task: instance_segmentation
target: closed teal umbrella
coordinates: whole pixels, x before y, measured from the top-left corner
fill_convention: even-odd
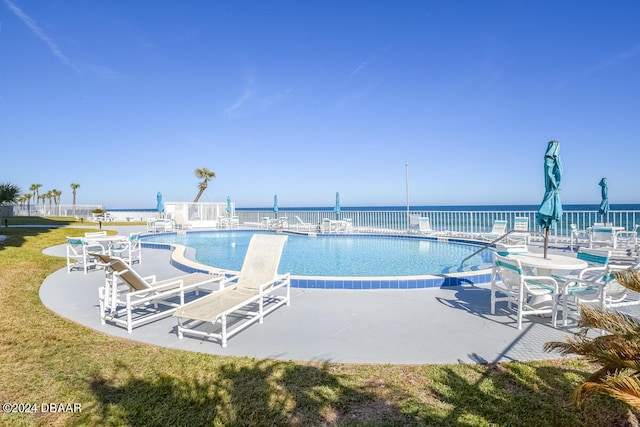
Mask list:
[[[227,200],[226,211],[228,215],[229,217],[232,209],[231,205],[231,201],[230,196],[227,196]]]
[[[608,221],[608,217],[610,206],[609,208],[608,189],[607,178],[602,178],[599,184],[601,187],[601,193],[602,199],[601,203],[599,207],[599,213],[601,214],[603,222],[606,224]]]
[[[340,204],[340,199],[339,192],[336,192],[336,198],[335,205],[333,210],[336,216],[336,220],[339,216],[341,211]]]
[[[550,141],[545,155],[544,167],[545,183],[545,193],[540,207],[536,215],[536,223],[545,229],[544,250],[544,258],[547,258],[547,252],[549,229],[562,219],[562,206],[559,194],[559,190],[562,174],[562,166],[559,153],[559,142],[555,141]]]
[[[164,212],[164,208],[163,199],[161,192],[158,192],[157,195],[157,203],[156,210],[161,213]]]
[[[278,209],[278,197],[276,193],[274,196],[273,210],[275,214],[276,218],[277,217]]]

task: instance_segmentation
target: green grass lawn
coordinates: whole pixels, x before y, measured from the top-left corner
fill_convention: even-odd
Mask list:
[[[8,236],[0,246],[0,402],[31,403],[79,403],[82,411],[74,413],[0,413],[0,425],[69,425],[144,426],[177,425],[264,426],[281,425],[304,426],[360,425],[387,426],[586,426],[625,425],[625,407],[609,398],[594,398],[582,410],[570,405],[571,392],[594,368],[583,361],[575,360],[477,365],[366,365],[292,362],[209,355],[155,347],[105,335],[59,317],[41,304],[38,294],[39,286],[49,274],[65,266],[65,259],[42,255],[43,248],[63,243],[66,235],[81,235],[88,230],[80,228],[0,228],[0,235]]]

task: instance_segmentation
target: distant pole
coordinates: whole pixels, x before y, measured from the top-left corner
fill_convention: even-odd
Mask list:
[[[408,168],[408,164],[405,160],[405,178],[406,194],[407,216],[407,231],[411,230],[410,229],[410,214],[409,193],[409,181]]]

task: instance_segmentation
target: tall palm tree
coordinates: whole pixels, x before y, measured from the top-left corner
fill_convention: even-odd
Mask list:
[[[72,202],[73,210],[73,214],[75,217],[76,213],[76,198],[77,190],[80,186],[80,184],[75,183],[71,183],[70,186],[72,189],[72,194],[73,198]]]
[[[575,354],[583,356],[586,360],[601,366],[575,390],[571,400],[580,407],[587,398],[598,394],[607,395],[623,402],[636,411],[640,410],[640,321],[634,316],[612,310],[603,310],[583,305],[580,308],[580,318],[579,325],[582,329],[572,337],[568,337],[566,342],[547,342],[544,347],[546,351],[555,350],[563,354]],[[618,282],[632,291],[640,292],[640,271],[629,269],[616,273],[615,277]],[[631,423],[637,425],[638,419],[630,409],[628,416]],[[588,338],[587,333],[589,329],[606,332]]]
[[[33,192],[34,200],[35,204],[37,205],[39,198],[40,200],[39,194],[39,190],[42,186],[42,184],[31,184],[30,188],[28,189]]]
[[[57,214],[60,215],[60,203],[62,191],[61,190],[53,189],[51,191],[53,199],[54,205],[56,205],[57,209]]]
[[[199,187],[199,191],[193,202],[193,203],[197,203],[203,193],[206,189],[210,180],[216,177],[215,172],[207,168],[198,168],[194,171],[197,178],[202,179],[198,186]]]
[[[30,216],[30,201],[33,196],[33,194],[31,193],[26,193],[25,196],[27,204],[28,213]]]
[[[46,193],[44,194],[45,200],[46,198],[49,202],[49,214],[51,217],[52,213],[52,205],[53,195],[52,190],[50,190]]]

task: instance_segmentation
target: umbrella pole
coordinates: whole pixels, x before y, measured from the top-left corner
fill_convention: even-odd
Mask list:
[[[547,249],[549,233],[549,229],[548,226],[545,230],[544,243],[543,256],[546,260],[547,257]]]

